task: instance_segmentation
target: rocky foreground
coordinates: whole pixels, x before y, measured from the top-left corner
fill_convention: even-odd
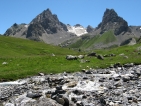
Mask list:
[[[11,82],[6,82],[0,83],[0,106],[55,106],[141,106],[141,65],[136,65],[138,66],[128,67],[122,67],[103,69],[94,69],[82,70],[82,72],[70,73],[66,73],[66,72],[58,74],[53,74],[45,75],[42,73],[39,74],[39,76],[36,76]]]

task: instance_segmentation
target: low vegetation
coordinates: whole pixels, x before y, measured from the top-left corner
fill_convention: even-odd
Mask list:
[[[101,35],[95,35],[94,37],[90,37],[90,35],[86,35],[88,34],[82,36],[80,40],[79,40],[75,43],[71,45],[70,46],[70,47],[75,48],[80,48],[85,49],[90,48],[95,45],[98,44],[100,44],[102,42],[104,44],[106,44],[116,41],[116,38],[113,32],[114,31],[109,30],[111,31],[108,31]]]
[[[73,72],[80,71],[85,68],[85,69],[94,68],[104,68],[108,67],[112,64],[119,62],[122,64],[129,63],[133,63],[140,64],[141,62],[141,44],[139,44],[132,46],[126,46],[118,47],[111,49],[95,50],[87,52],[78,51],[74,51],[70,49],[66,48],[62,48],[55,46],[49,45],[41,42],[37,42],[28,40],[10,37],[0,36],[0,80],[2,81],[7,80],[14,80],[31,76],[36,75],[40,72],[42,72],[46,74],[52,73],[69,72]],[[82,55],[86,55],[90,53],[95,52],[103,56],[107,54],[107,55],[112,53],[116,55],[117,56],[108,57],[104,57],[104,60],[97,59],[96,57],[91,56],[87,56],[83,59],[72,60],[68,60],[65,58],[68,54],[77,56],[81,54]],[[90,61],[91,62],[86,62],[86,60]]]

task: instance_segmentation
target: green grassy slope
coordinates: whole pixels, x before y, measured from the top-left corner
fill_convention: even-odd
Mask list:
[[[89,48],[94,45],[99,43],[106,44],[116,41],[116,38],[113,32],[114,31],[107,31],[109,32],[105,32],[105,33],[101,35],[97,35],[91,38],[90,39],[89,35],[83,35],[82,38],[75,43],[71,45],[70,46],[70,47],[75,48],[80,48],[84,49]]]
[[[111,57],[105,58],[105,60],[107,59],[107,62],[104,63],[108,65],[113,64],[119,62],[122,64],[131,63],[140,64],[141,62],[141,53],[140,55],[141,51],[141,44],[135,44],[137,45],[130,46],[128,45],[114,48],[110,49],[100,50],[95,50],[96,53],[104,55],[107,54],[112,54],[110,53],[116,54],[116,57]],[[129,58],[126,58],[127,57]]]
[[[82,60],[87,60],[91,61],[87,63],[79,62],[81,61],[80,59],[76,60],[69,61],[65,59],[66,55],[70,54],[74,55],[85,54],[89,54],[87,53],[78,52],[70,50],[67,48],[62,48],[50,45],[40,42],[38,42],[27,40],[16,38],[10,37],[0,36],[0,81],[3,81],[3,79],[8,80],[14,80],[20,78],[24,78],[30,76],[36,75],[40,72],[47,73],[45,74],[52,73],[58,73],[66,71],[67,72],[72,72],[79,71],[84,68],[87,69],[87,67],[96,68],[104,68],[116,63],[119,62],[122,64],[129,63],[136,63],[140,64],[141,62],[141,55],[137,53],[141,52],[141,44],[139,44],[132,46],[124,46],[112,49],[108,49],[91,51],[91,52],[95,52],[102,55],[114,53],[117,56],[113,57],[105,57],[104,60],[100,60],[95,57],[87,57],[87,56]],[[3,62],[7,62],[9,64],[2,64]],[[52,53],[56,55],[52,57]],[[125,55],[121,56],[120,55],[120,54],[124,54]],[[125,58],[126,55],[129,58]]]
[[[65,56],[68,54],[77,55],[79,54],[75,51],[70,50],[65,48],[62,48],[55,46],[45,44],[45,43],[22,39],[11,37],[0,36],[0,79],[14,79],[21,78],[37,74],[39,72],[49,73],[53,73],[67,71],[74,71],[75,65],[70,65],[75,63],[65,63],[67,62],[65,58]],[[2,65],[3,62],[7,62],[9,64],[3,65]],[[56,55],[53,58],[52,53]]]
[[[48,45],[42,42],[38,42],[24,39],[22,39],[11,37],[0,36],[0,57],[6,57],[4,56],[11,57],[23,57],[27,56],[25,57],[29,56],[27,57],[31,56],[46,55],[50,55],[52,53],[56,54],[57,53],[59,55],[70,53],[70,50],[67,50],[56,46]],[[76,52],[72,51],[71,51],[72,54]]]

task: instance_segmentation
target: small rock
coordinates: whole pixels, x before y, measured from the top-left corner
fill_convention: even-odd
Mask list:
[[[125,66],[123,67],[133,67],[134,65],[134,63],[128,63],[123,65]]]
[[[76,81],[73,81],[67,84],[69,88],[70,87],[74,87],[78,84],[77,83]]]
[[[82,102],[81,101],[77,101],[76,106],[84,106]]]
[[[63,95],[57,95],[56,98],[56,100],[59,104],[64,105],[65,102],[62,96]]]
[[[97,58],[97,54],[94,52],[87,55],[90,56],[96,56]]]
[[[104,57],[102,55],[98,55],[97,58],[101,60],[104,60]]]
[[[84,57],[84,55],[79,55],[78,57],[79,59],[83,59]]]
[[[101,104],[104,106],[105,104],[106,106],[106,102],[103,97],[99,97],[101,98],[99,99]]]
[[[37,74],[40,76],[44,76],[46,74],[42,73]]]
[[[56,55],[52,53],[52,56],[54,56]]]
[[[42,96],[42,94],[38,92],[37,93],[29,92],[28,92],[26,96],[30,98],[38,98]]]
[[[3,62],[2,65],[7,65],[9,63],[7,62]]]

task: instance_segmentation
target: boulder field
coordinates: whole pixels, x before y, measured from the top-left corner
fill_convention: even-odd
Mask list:
[[[137,66],[127,67],[108,68],[106,69],[84,69],[80,72],[70,73],[65,73],[67,72],[56,74],[49,74],[45,75],[44,73],[39,73],[39,75],[11,82],[1,82],[0,85],[0,106],[55,106],[141,106],[141,65],[135,65]]]

